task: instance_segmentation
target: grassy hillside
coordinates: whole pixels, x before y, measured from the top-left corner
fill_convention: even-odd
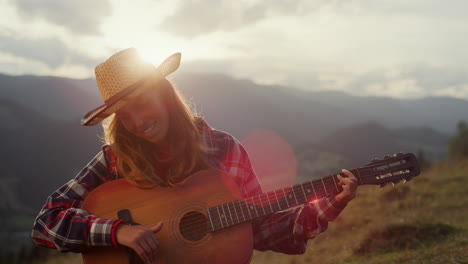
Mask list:
[[[371,186],[364,186],[359,189],[358,196],[330,226],[328,231],[309,241],[307,252],[303,255],[297,256],[289,256],[268,252],[256,252],[252,264],[269,263],[319,263],[324,264],[341,263],[354,264],[361,263],[378,264],[403,263],[432,263],[436,264],[455,263],[468,263],[468,196],[466,192],[468,185],[468,160],[456,164],[440,163],[430,168],[410,182],[382,188]]]
[[[404,184],[399,184],[394,188],[387,186],[383,188],[378,188],[374,186],[366,186],[360,187],[357,197],[330,226],[328,231],[309,241],[307,252],[303,255],[291,256],[270,252],[255,252],[251,264],[276,263],[319,263],[323,264],[342,263],[352,264],[365,263],[373,264],[410,263],[430,263],[434,264],[457,263],[468,263],[468,209],[468,198],[466,191],[468,184],[468,160],[455,164],[441,163],[433,166],[411,181]],[[76,254],[56,256],[54,252],[49,260],[42,259],[37,263],[81,263],[81,257]],[[33,252],[28,255],[43,255],[46,250],[38,252]]]

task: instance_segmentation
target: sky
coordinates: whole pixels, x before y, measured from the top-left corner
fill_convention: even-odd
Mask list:
[[[15,75],[27,74],[61,76],[73,78],[88,78],[94,76],[94,67],[116,52],[129,47],[137,47],[142,57],[157,65],[174,52],[182,52],[182,63],[180,71],[226,74],[235,78],[252,80],[258,84],[275,85],[316,91],[321,90],[341,91],[360,96],[387,96],[397,98],[418,98],[428,96],[450,96],[468,100],[468,1],[458,0],[284,0],[132,0],[0,0],[0,72]]]

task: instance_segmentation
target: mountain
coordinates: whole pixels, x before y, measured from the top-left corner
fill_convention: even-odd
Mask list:
[[[431,127],[443,133],[451,134],[454,132],[457,122],[461,120],[467,120],[466,114],[468,109],[468,101],[461,99],[446,97],[429,97],[417,99],[401,99],[401,100],[383,97],[365,97],[353,96],[340,92],[314,92],[314,98],[326,102],[331,105],[335,106],[339,106],[356,111],[365,116],[370,116],[372,120],[393,128],[406,127],[417,127],[426,126]],[[303,92],[304,95],[309,92]]]
[[[462,111],[468,112],[468,102],[443,98],[430,98],[408,101],[385,98],[373,98],[355,97],[342,93],[309,92],[277,86],[261,86],[247,80],[235,80],[224,75],[208,74],[186,74],[176,75],[173,81],[175,85],[190,102],[194,104],[207,121],[216,128],[227,131],[242,140],[258,129],[276,132],[293,150],[299,165],[299,175],[321,176],[325,173],[335,172],[337,168],[359,166],[373,158],[401,151],[415,152],[421,150],[433,161],[444,157],[446,143],[449,137],[446,133],[441,133],[436,125],[443,121],[455,128]],[[102,103],[93,79],[79,80],[51,77],[0,75],[0,120],[3,128],[0,132],[2,147],[0,153],[1,165],[0,180],[16,185],[18,196],[26,206],[39,207],[48,194],[74,176],[99,150],[101,144],[96,136],[102,134],[100,126],[92,127],[83,127],[78,124],[82,115]],[[454,112],[453,116],[443,113],[445,108]],[[438,113],[431,112],[431,105],[440,109]],[[265,178],[269,175],[258,175]],[[254,151],[260,155],[262,151]]]
[[[303,164],[300,168],[298,182],[303,181],[311,177],[318,177],[339,172],[339,168],[356,168],[368,163],[375,158],[379,158],[401,152],[411,152],[418,155],[422,152],[427,161],[432,162],[438,161],[444,158],[446,154],[448,141],[450,137],[427,127],[392,129],[385,127],[377,122],[370,122],[352,125],[336,131],[316,143],[302,145],[295,150],[298,158],[298,163]]]
[[[11,76],[0,74],[0,98],[6,99],[19,104],[21,106],[28,108],[49,118],[57,120],[79,121],[84,112],[88,109],[91,109],[103,103],[97,96],[97,89],[94,79],[79,80],[59,77],[39,76],[32,76],[28,75],[22,76]]]
[[[357,122],[366,121],[359,114],[344,108],[331,105],[305,97],[296,97],[287,89],[281,89],[277,87],[259,86],[248,80],[235,80],[223,75],[209,75],[188,74],[174,80],[174,84],[186,98],[190,98],[209,122],[216,127],[228,131],[241,139],[245,137],[250,131],[257,129],[269,129],[277,132],[291,144],[296,145],[316,140],[341,127]]]
[[[78,172],[100,149],[100,144],[96,136],[100,133],[98,128],[84,128],[75,123],[50,119],[18,104],[4,99],[0,99],[0,121],[2,125],[0,132],[0,140],[2,147],[0,153],[0,179],[1,183],[10,182],[18,191],[18,198],[8,200],[16,200],[23,204],[33,207],[39,207],[45,202],[45,198],[62,184],[75,176]],[[11,208],[13,205],[4,205]]]
[[[389,128],[396,129],[410,127],[430,127],[436,131],[445,134],[454,134],[458,121],[467,120],[468,106],[468,101],[460,99],[444,97],[432,97],[417,99],[407,99],[403,100],[384,97],[359,97],[340,92],[307,91],[278,86],[270,86],[258,85],[248,80],[234,80],[228,76],[216,75],[185,74],[174,79],[175,84],[182,92],[187,97],[193,100],[207,117],[223,127],[229,127],[229,131],[240,131],[239,124],[244,124],[251,130],[253,126],[273,129],[286,137],[293,145],[297,142],[301,144],[319,140],[333,131],[358,123],[375,122],[382,124]],[[227,115],[238,120],[235,124],[223,123],[222,117]]]
[[[248,80],[237,80],[225,75],[213,74],[176,73],[172,78],[175,85],[211,124],[220,129],[228,131],[241,138],[256,128],[272,129],[288,140],[291,144],[296,145],[319,140],[333,131],[358,123],[377,122],[393,129],[408,127],[430,127],[435,130],[447,134],[454,134],[457,123],[461,120],[467,120],[468,101],[459,99],[443,97],[432,97],[419,99],[403,100],[381,97],[359,97],[340,92],[321,92],[305,91],[286,87],[258,85]],[[11,100],[53,119],[77,122],[83,114],[103,103],[102,102],[94,80],[90,79],[80,80],[52,77],[0,75],[0,98]]]

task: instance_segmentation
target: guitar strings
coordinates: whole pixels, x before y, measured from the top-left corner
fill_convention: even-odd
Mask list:
[[[269,205],[274,203],[274,202],[278,203],[280,202],[287,206],[287,208],[295,206],[302,203],[300,202],[291,206],[288,206],[288,202],[285,198],[288,196],[285,191],[284,193],[279,195],[281,198],[276,198],[278,197],[277,192],[280,190],[276,190],[247,198],[242,200],[238,200],[233,202],[220,205],[211,208],[221,207],[221,209],[226,208],[230,211],[232,206],[235,212],[234,216],[239,219],[238,209],[243,213],[246,204],[259,205],[254,209],[257,209],[255,214],[259,217],[266,214],[273,213],[276,211],[283,210],[279,204],[279,210],[269,210],[265,204]],[[296,185],[288,187],[288,194],[292,189],[295,194],[298,191],[302,191],[303,195],[302,194],[303,199],[307,198],[306,200],[310,199],[310,197],[304,197],[305,194],[301,185]],[[223,222],[227,222],[227,226],[228,225],[236,224],[235,218],[233,218],[231,213],[230,217],[231,219],[230,223],[225,217],[225,220],[220,219],[220,223]],[[245,213],[242,221],[236,221],[239,223],[251,220],[251,219],[246,220]],[[320,191],[318,196],[326,196],[326,194],[321,194]],[[325,183],[325,181],[329,181],[331,179],[323,179]],[[261,213],[263,210],[263,214],[258,214],[259,209]],[[252,203],[250,203],[246,200],[252,200]],[[227,213],[224,212],[224,215],[227,216]],[[234,204],[238,201],[238,205]],[[328,182],[326,185],[330,185]],[[249,210],[247,207],[247,213]],[[251,208],[250,211],[254,211]],[[232,205],[230,208],[229,204]],[[294,199],[297,200],[297,198]]]
[[[314,198],[326,196],[328,194],[335,193],[340,190],[336,189],[330,193],[327,192],[328,187],[333,186],[329,181],[334,181],[334,177],[325,177],[323,178],[316,179],[300,184],[298,184],[278,190],[267,192],[244,199],[212,207],[223,210],[223,214],[217,213],[218,219],[211,217],[202,216],[198,215],[189,216],[186,220],[187,224],[184,230],[190,229],[197,226],[208,225],[208,221],[211,221],[212,227],[216,230],[249,221],[257,217],[259,217],[282,210],[280,202],[288,208],[301,204],[302,200],[290,206],[287,196],[291,193],[293,193],[295,202],[297,200],[296,193],[298,191],[303,193],[302,199],[309,197],[304,193],[303,186],[310,183],[315,192]],[[314,184],[324,181],[325,188],[321,188],[325,191],[325,194],[321,193],[315,189]],[[278,203],[278,210],[273,210],[273,204]],[[256,206],[253,210],[248,208],[249,204]],[[249,218],[245,217],[245,212],[249,213]],[[231,207],[234,211],[234,218],[231,212]],[[252,217],[251,215],[254,211],[256,216]],[[282,191],[279,199],[277,194]],[[337,188],[336,181],[334,182],[335,188]],[[243,216],[240,218],[239,210]],[[289,191],[287,195],[285,190]],[[252,200],[251,204],[248,200]]]
[[[286,202],[289,206],[285,189],[287,189],[290,196],[289,191],[292,190],[296,203],[295,205],[286,207],[288,208],[301,204],[297,201],[296,192],[301,187],[303,194],[303,198],[307,198],[305,202],[308,200],[303,188],[304,184],[310,184],[314,190],[315,198],[326,195],[321,194],[317,195],[314,184],[321,181],[324,186],[325,194],[328,194],[325,184],[326,181],[333,180],[336,191],[332,191],[331,193],[335,193],[339,191],[337,184],[334,178],[335,174],[317,179],[312,180],[301,184],[294,185],[290,187],[281,188],[284,197],[278,198],[277,195],[277,190],[261,194],[244,199],[216,206],[210,208],[217,208],[218,212],[220,207],[223,211],[223,214],[217,214],[219,218],[219,222],[212,218],[198,215],[189,216],[185,221],[187,221],[186,229],[202,224],[207,224],[210,220],[214,229],[218,229],[220,224],[222,229],[226,222],[226,227],[252,220],[251,213],[252,209],[246,208],[248,213],[249,213],[250,219],[246,220],[244,209],[247,204],[249,199],[253,202],[249,205],[255,205],[255,214],[259,217],[282,210],[279,202]],[[387,163],[379,163],[368,166],[364,166],[362,169],[376,168],[374,167],[384,165]],[[273,210],[272,204],[276,201],[278,204],[278,210]],[[243,220],[240,221],[238,210],[240,210],[243,216]],[[234,210],[234,214],[235,218],[232,216],[230,204]],[[229,216],[225,211],[226,207],[229,214]],[[270,211],[265,204],[270,206]],[[227,219],[231,217],[231,222]],[[358,171],[354,169],[350,171]],[[238,201],[238,205],[234,204]]]
[[[285,198],[287,197],[286,193],[284,189],[289,189],[288,192],[293,189],[293,194],[297,192],[303,190],[303,183],[284,188],[283,188],[283,197],[277,198],[276,192],[280,190],[264,193],[241,200],[239,200],[224,204],[212,207],[211,208],[220,207],[222,210],[225,206],[230,213],[229,203],[231,204],[235,214],[233,218],[231,213],[229,217],[225,211],[223,219],[219,213],[218,215],[220,222],[212,221],[214,229],[216,230],[224,228],[224,223],[226,223],[226,227],[252,220],[254,218],[259,217],[279,211],[284,209],[279,208],[279,210],[268,210],[269,206],[265,206],[265,204],[270,205],[270,209],[272,209],[271,200],[284,203],[289,204]],[[206,217],[204,214],[200,215],[190,215],[185,219],[186,225],[184,225],[184,231],[207,224],[208,226],[209,217]],[[250,204],[247,200],[252,200],[251,205],[257,206],[252,210],[247,208],[247,212],[255,210],[256,217],[251,217],[247,220],[244,214],[244,220],[240,221],[238,210],[244,213],[243,205]],[[309,182],[311,183],[318,181],[327,181],[331,180],[326,178],[324,179],[316,179]],[[301,204],[301,202],[297,202],[287,208],[293,207]],[[317,196],[326,196],[326,195],[318,193],[320,194]],[[294,200],[298,200],[296,196]],[[234,204],[238,202],[239,205]],[[227,218],[231,218],[231,221]],[[234,220],[237,218],[238,221]]]

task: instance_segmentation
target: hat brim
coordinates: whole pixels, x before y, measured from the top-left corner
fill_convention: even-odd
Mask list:
[[[135,83],[110,98],[106,100],[104,104],[92,110],[85,115],[81,120],[81,125],[86,126],[94,126],[120,109],[124,104],[121,100],[136,91],[147,80],[152,77],[154,77],[156,82],[163,80],[166,76],[173,72],[180,66],[181,53],[175,53],[169,57],[158,67],[153,71],[149,74]]]

